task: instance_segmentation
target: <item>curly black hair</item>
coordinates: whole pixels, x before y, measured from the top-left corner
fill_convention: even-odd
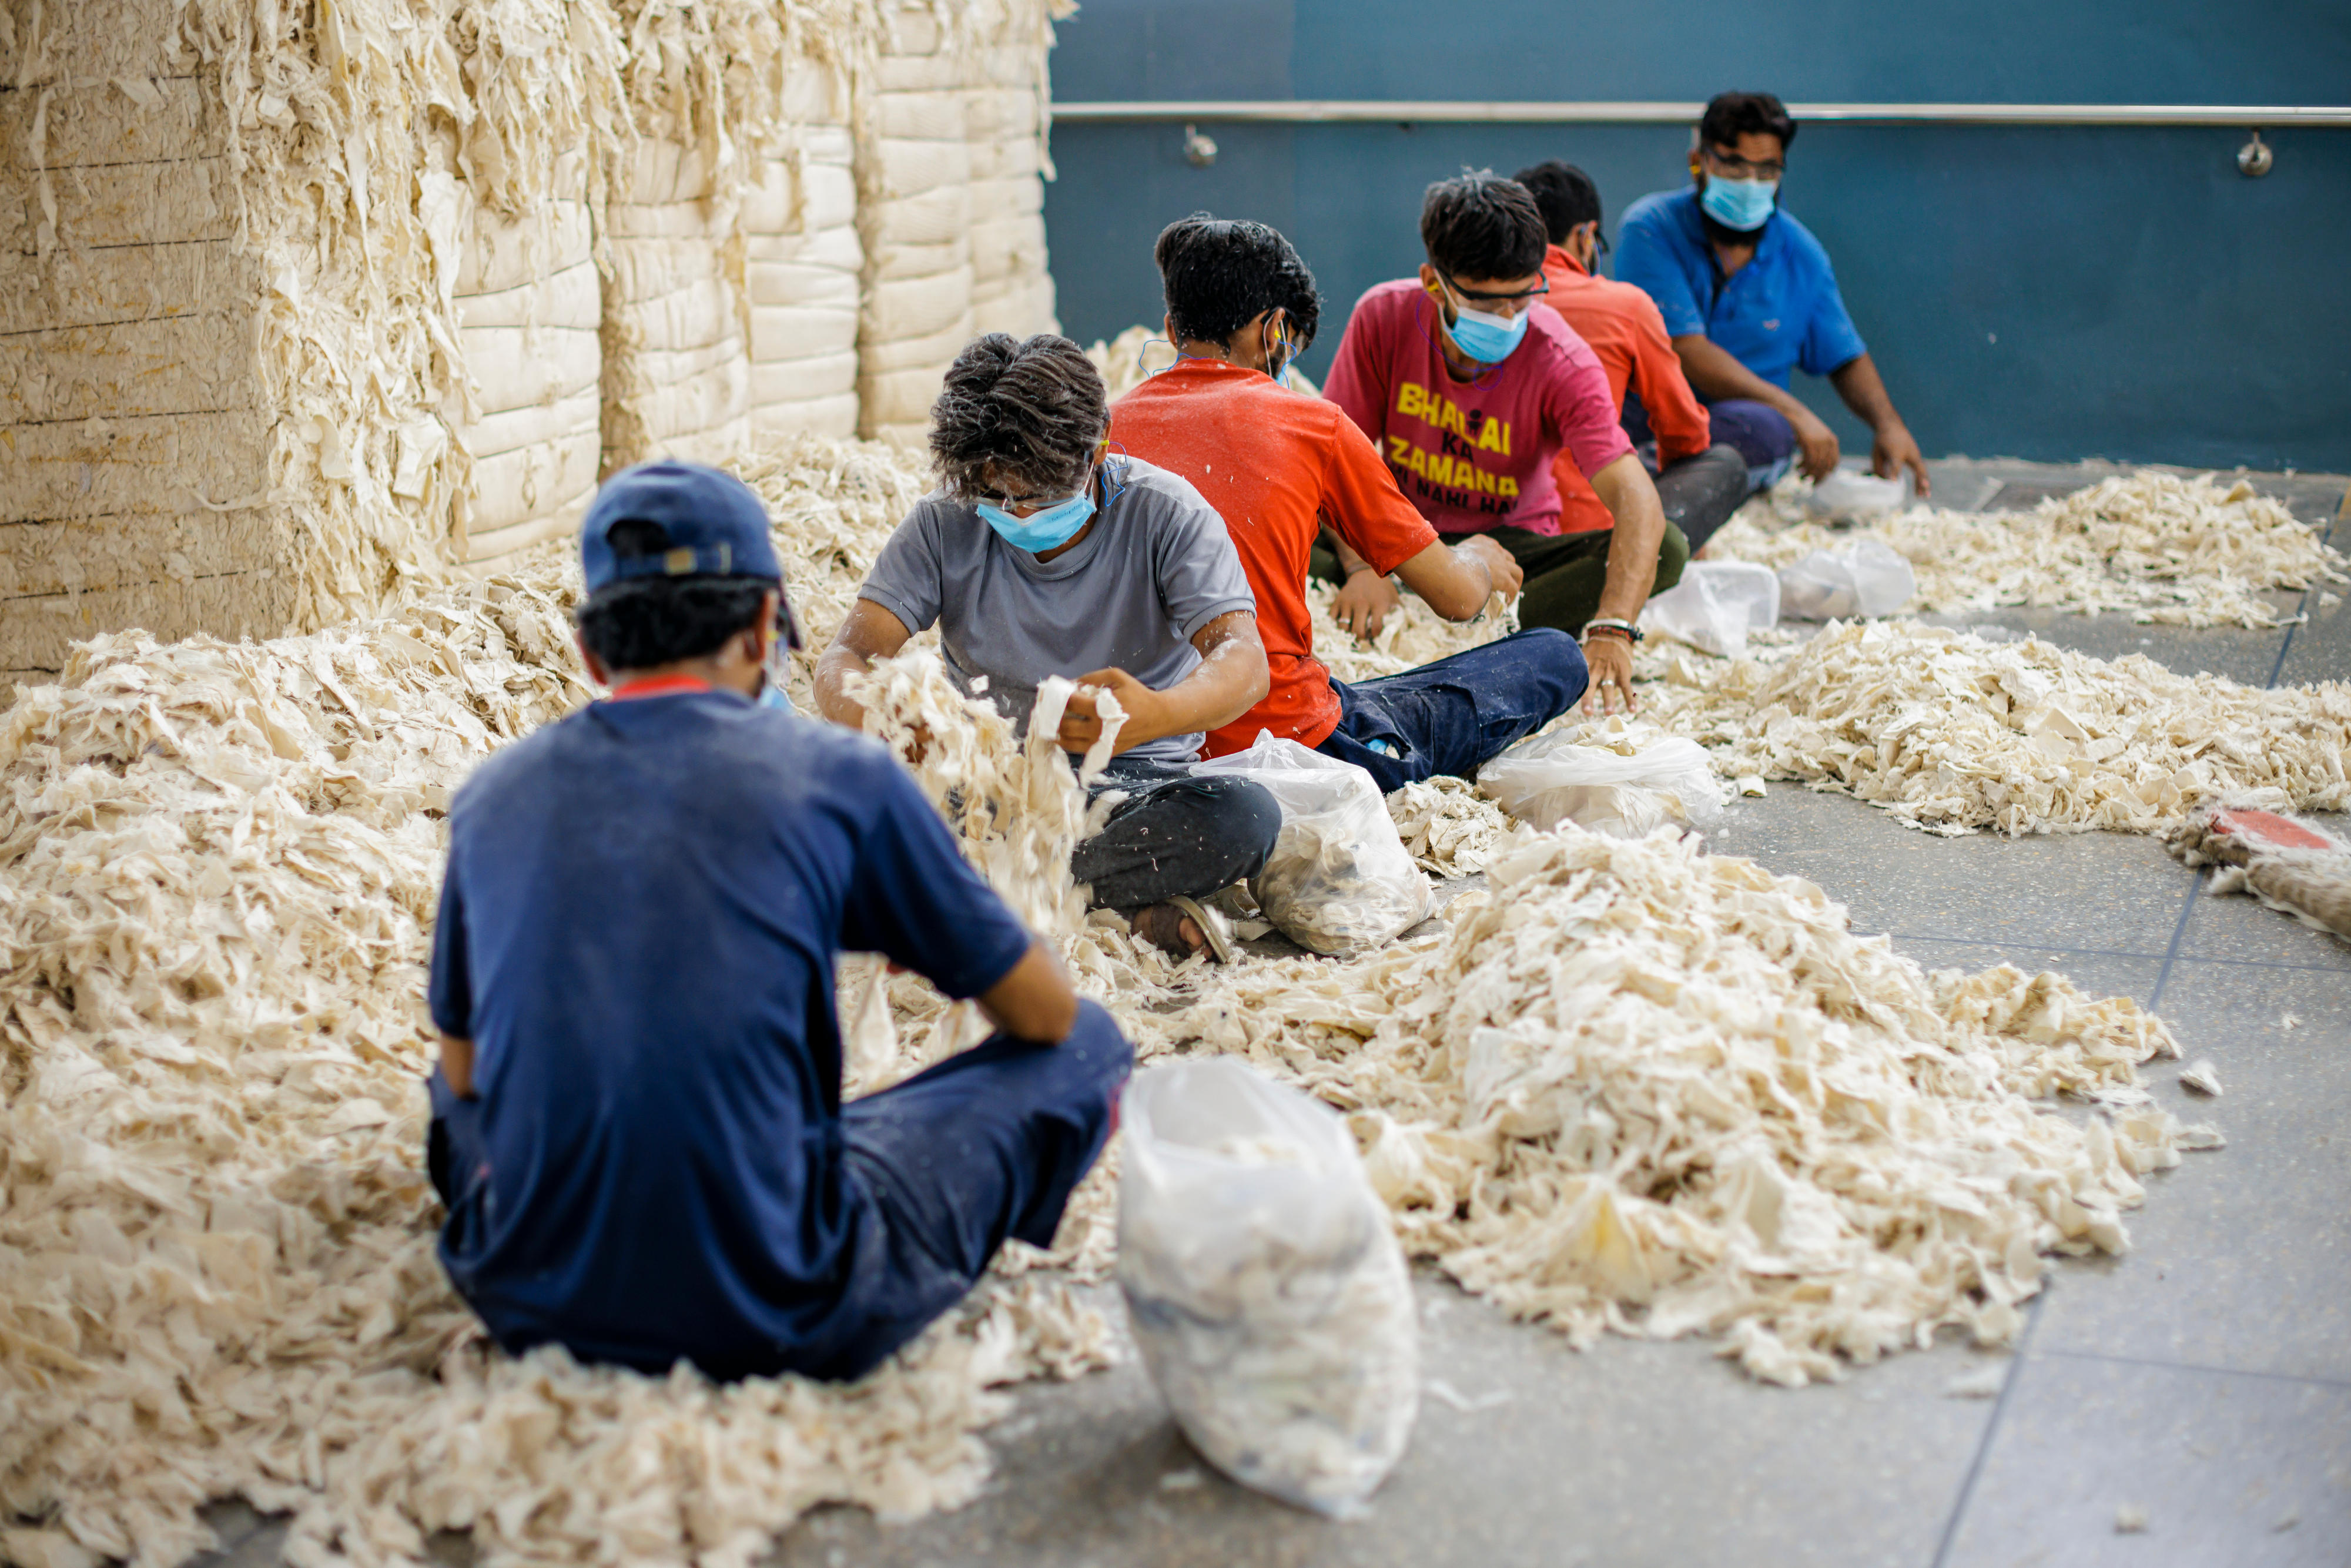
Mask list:
[[[1549,244],[1541,214],[1526,188],[1489,170],[1478,170],[1431,184],[1426,188],[1419,227],[1430,263],[1448,279],[1501,280],[1525,277],[1540,270]]]
[[[1238,329],[1268,309],[1284,310],[1288,335],[1298,353],[1311,345],[1318,327],[1321,298],[1311,273],[1290,242],[1271,226],[1248,220],[1221,220],[1201,212],[1170,225],[1157,236],[1154,255],[1162,275],[1167,313],[1176,338],[1227,345]]]
[[[1076,343],[1057,334],[1040,334],[1022,340],[1003,333],[989,333],[967,345],[946,373],[942,392],[933,406],[929,446],[948,492],[964,499],[982,499],[1017,485],[1029,493],[1065,495],[1082,484],[1109,427],[1106,389],[1099,372]]]
[[[1600,222],[1604,216],[1601,199],[1590,177],[1576,166],[1555,159],[1518,171],[1513,179],[1531,193],[1541,215],[1551,244],[1562,245],[1570,233],[1585,223]]]
[[[1797,127],[1780,99],[1769,93],[1731,91],[1719,94],[1708,102],[1698,127],[1698,140],[1708,147],[1735,147],[1741,134],[1768,133],[1780,140],[1783,152],[1795,139]]]

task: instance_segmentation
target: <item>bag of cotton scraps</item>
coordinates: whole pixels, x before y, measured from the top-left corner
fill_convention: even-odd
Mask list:
[[[2010,1343],[2044,1273],[2043,1254],[2125,1250],[2122,1211],[2143,1201],[2142,1177],[2220,1138],[2156,1110],[2137,1084],[2136,1063],[2178,1049],[2160,1022],[2126,998],[2092,999],[2055,974],[1927,972],[1878,938],[1860,938],[1818,887],[1661,835],[1640,840],[1520,831],[1490,867],[1490,889],[1455,901],[1447,930],[1338,966],[1299,958],[1205,976],[1194,1007],[1153,1021],[1165,1039],[1248,1058],[1351,1115],[1370,1177],[1390,1207],[1404,1246],[1518,1315],[1553,1323],[1583,1344],[1604,1331],[1656,1338],[1707,1333],[1758,1378],[1796,1385],[1961,1327],[1984,1344]],[[2060,1093],[2094,1103],[2085,1122],[2053,1113],[2046,1098]]]
[[[1430,915],[1433,905],[1428,883],[1405,849],[1375,783],[1366,770],[1262,730],[1254,745],[1242,751],[1191,765],[1194,774],[1244,778],[1267,789],[1281,807],[1282,823],[1275,846],[1249,889],[1267,919],[1299,946],[1325,956],[1354,951],[1392,938]]]
[[[1527,737],[1479,768],[1478,786],[1515,820],[1544,831],[1566,821],[1592,832],[1635,839],[1664,826],[1703,828],[1719,817],[1726,794],[1703,747],[1689,740],[1614,717]]]
[[[1831,626],[1777,662],[1642,664],[1665,676],[1644,686],[1646,717],[1709,748],[1720,774],[1792,779],[1843,789],[1928,831],[1953,835],[1989,826],[2009,834],[2097,830],[2158,832],[2200,800],[2240,790],[2273,790],[2270,803],[2325,811],[2351,808],[2351,686],[2338,682],[2260,690],[2210,674],[2184,677],[2138,654],[2108,662],[2034,640],[2000,644],[1947,628],[1901,622]]]
[[[1119,1201],[1117,1274],[1147,1369],[1194,1448],[1235,1479],[1298,1506],[1342,1518],[1359,1512],[1405,1450],[1417,1410],[1418,1364],[1414,1298],[1402,1256],[1345,1128],[1334,1113],[1231,1059],[1207,1059],[1144,1069],[1123,1097],[1123,1164]]]

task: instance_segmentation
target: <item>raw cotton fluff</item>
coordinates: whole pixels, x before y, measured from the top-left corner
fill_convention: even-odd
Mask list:
[[[470,1527],[486,1563],[746,1562],[801,1510],[830,1499],[910,1513],[968,1498],[986,1473],[975,1431],[1004,1410],[990,1385],[1102,1364],[1107,1324],[1039,1266],[1101,1253],[1108,1201],[1092,1191],[1065,1252],[1021,1255],[954,1316],[854,1389],[777,1378],[729,1385],[579,1368],[553,1351],[511,1359],[486,1346],[433,1255],[439,1212],[419,1166],[432,1038],[420,1003],[448,795],[494,747],[559,716],[589,695],[569,659],[568,558],[553,548],[522,559],[517,574],[409,597],[393,616],[256,645],[112,636],[81,646],[57,684],[28,689],[0,719],[0,1517],[45,1521],[0,1536],[0,1558],[84,1562],[81,1552],[165,1566],[206,1544],[198,1506],[225,1493],[296,1513],[294,1560],[413,1561],[432,1530]],[[820,497],[782,508],[788,517],[838,519]]]
[[[1605,1329],[1660,1338],[1707,1332],[1760,1378],[1799,1385],[1962,1325],[1982,1343],[2010,1343],[2043,1274],[2043,1253],[2126,1249],[2119,1211],[2141,1201],[2140,1175],[2178,1163],[2177,1148],[2217,1145],[2209,1129],[2182,1129],[2134,1086],[2136,1062],[2177,1049],[2161,1024],[2123,998],[2094,1002],[2056,975],[1928,973],[1876,938],[1858,938],[1818,888],[1660,837],[1629,842],[1570,831],[1514,838],[1490,873],[1493,891],[1456,901],[1448,929],[1339,967],[1302,960],[1248,965],[1216,977],[1191,1009],[1161,1020],[1157,1044],[1241,1052],[1346,1110],[1408,1248],[1515,1312],[1555,1323],[1583,1343]],[[2079,1124],[2031,1102],[2060,1092],[2107,1101],[2106,1113]]]
[[[1421,869],[1441,878],[1468,876],[1484,871],[1511,826],[1502,810],[1467,779],[1442,775],[1407,785],[1386,797],[1389,812],[1406,848]]]
[[[2324,581],[2343,581],[2346,559],[2280,502],[2256,494],[2250,484],[2145,470],[2043,502],[2032,513],[1978,514],[1919,507],[1864,529],[1833,529],[1801,519],[1802,480],[1746,508],[1717,535],[1708,550],[1712,557],[1783,568],[1814,549],[1848,547],[1855,537],[1878,537],[1909,560],[1918,581],[1914,612],[1951,612],[2010,606],[2053,608],[2086,614],[2118,610],[2145,623],[2267,627],[2281,623],[2263,590],[2302,590]]]
[[[1646,687],[1645,716],[1713,749],[1724,777],[1753,775],[1834,786],[1938,833],[1958,833],[1990,826],[2008,834],[2104,830],[2154,832],[2201,799],[2248,790],[2263,804],[2329,810],[2351,805],[2345,751],[2351,747],[2351,687],[2336,683],[2262,691],[2214,675],[2180,676],[2138,654],[2105,662],[2034,640],[2008,644],[1911,622],[1832,625],[1775,663],[1700,661],[1681,653],[1644,653],[1644,671],[1665,675]]]

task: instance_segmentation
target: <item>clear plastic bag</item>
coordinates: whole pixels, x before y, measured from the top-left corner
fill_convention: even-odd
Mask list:
[[[1836,551],[1816,550],[1780,571],[1782,612],[1796,619],[1817,621],[1849,618],[1873,618],[1894,614],[1916,594],[1916,580],[1908,560],[1880,539],[1865,537]]]
[[[1691,561],[1674,588],[1649,600],[1639,619],[1645,632],[1678,640],[1708,653],[1733,658],[1745,656],[1749,631],[1775,624],[1780,614],[1781,580],[1770,568],[1744,561]]]
[[[1192,765],[1194,774],[1245,778],[1269,789],[1281,807],[1283,823],[1275,848],[1249,888],[1266,918],[1300,946],[1322,955],[1348,954],[1389,939],[1426,917],[1434,906],[1428,884],[1404,845],[1375,782],[1366,770],[1261,730],[1256,742],[1244,751]]]
[[[1850,523],[1876,519],[1890,515],[1908,499],[1907,475],[1884,479],[1865,471],[1840,467],[1817,484],[1804,498],[1805,508],[1814,516],[1834,523]]]
[[[1338,1114],[1230,1058],[1212,1058],[1144,1070],[1123,1092],[1117,1274],[1146,1368],[1192,1445],[1228,1476],[1283,1500],[1336,1517],[1357,1513],[1405,1451],[1419,1400],[1416,1325],[1409,1276],[1381,1203]]]
[[[1635,839],[1664,826],[1703,828],[1719,817],[1727,795],[1703,748],[1687,738],[1620,730],[1586,736],[1589,727],[1531,737],[1509,748],[1480,769],[1477,782],[1512,817],[1543,831],[1565,821],[1593,832]]]

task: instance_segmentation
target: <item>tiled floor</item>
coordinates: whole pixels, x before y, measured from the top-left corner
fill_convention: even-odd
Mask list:
[[[1517,1325],[1431,1276],[1419,1281],[1429,1393],[1412,1449],[1364,1520],[1333,1525],[1226,1483],[1188,1451],[1137,1365],[1029,1393],[995,1438],[1001,1469],[987,1495],[960,1512],[893,1527],[848,1509],[813,1515],[784,1539],[773,1561],[784,1568],[935,1564],[1129,1568],[1201,1564],[1901,1564],[1907,1568],[2351,1564],[2351,946],[2240,899],[2203,897],[2200,880],[2140,837],[1934,840],[1850,800],[1778,787],[1740,805],[1719,848],[1817,882],[1903,950],[1937,967],[2011,961],[2157,1006],[2193,1058],[2210,1058],[2226,1092],[2219,1103],[2188,1101],[2167,1061],[2148,1073],[2159,1100],[2223,1128],[2231,1144],[2153,1181],[2126,1259],[2060,1266],[2015,1356],[1991,1357],[1952,1343],[1855,1371],[1843,1384],[1790,1392],[1753,1385],[1695,1342],[1659,1345],[1612,1339],[1580,1355],[1547,1331]],[[2351,675],[2351,615],[2314,611],[2293,632],[2193,633],[2025,613],[1990,617],[2100,654],[2130,652],[2259,684]],[[1937,465],[1938,497],[1982,502],[2005,486],[2053,485],[2095,473],[2018,464]],[[2263,480],[2314,519],[2335,512],[2343,480]],[[239,1568],[275,1562],[276,1531],[232,1509]],[[1954,1392],[1989,1364],[2001,1374],[1994,1398]]]

